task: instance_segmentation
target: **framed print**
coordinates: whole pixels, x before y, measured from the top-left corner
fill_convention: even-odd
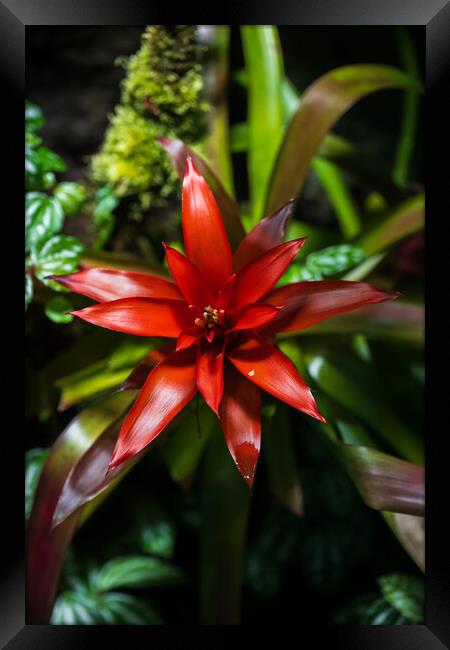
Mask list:
[[[439,334],[431,335],[430,303],[443,295],[425,272],[425,259],[446,187],[445,166],[437,161],[447,124],[449,7],[445,2],[303,2],[299,7],[236,4],[220,18],[238,19],[239,24],[168,25],[169,6],[146,10],[140,2],[82,4],[0,0],[0,18],[6,166],[4,252],[12,251],[15,232],[25,261],[25,377],[21,392],[15,328],[6,328],[7,368],[5,452],[2,648],[85,648],[126,635],[127,642],[159,640],[176,648],[186,639],[179,626],[214,627],[272,625],[301,642],[305,625],[320,642],[348,650],[402,648],[439,650],[449,646],[448,533],[444,532],[445,452],[441,450],[445,421],[428,424],[428,396],[436,399],[443,382],[434,380],[428,359],[433,350],[442,364]],[[13,254],[7,270],[12,299],[5,303],[5,324],[20,294],[10,281],[21,256]],[[11,393],[25,394],[25,425],[20,435]],[[21,142],[25,147],[25,189],[21,178]],[[438,243],[431,254],[446,268]],[[24,205],[25,229],[15,227]],[[213,647],[225,645],[226,635],[219,633]]]

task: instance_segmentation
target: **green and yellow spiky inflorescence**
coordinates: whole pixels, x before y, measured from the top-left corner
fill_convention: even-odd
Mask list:
[[[149,26],[144,32],[140,49],[125,62],[126,76],[122,83],[121,101],[114,111],[101,148],[91,161],[91,172],[94,181],[100,184],[110,184],[118,197],[135,197],[138,210],[166,204],[168,199],[178,191],[179,181],[166,154],[155,139],[159,136],[178,137],[191,144],[199,142],[205,133],[208,104],[202,97],[204,83],[199,59],[202,52],[198,42],[197,27],[193,25],[180,26]]]

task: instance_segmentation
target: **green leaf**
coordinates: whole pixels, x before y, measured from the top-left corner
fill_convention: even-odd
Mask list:
[[[425,591],[423,581],[414,576],[405,574],[397,573],[383,576],[377,580],[386,601],[412,623],[418,624],[423,622],[425,618]]]
[[[303,495],[299,477],[299,473],[295,458],[291,424],[288,409],[281,405],[277,405],[275,413],[263,433],[263,447],[271,488],[280,501],[284,505],[294,514],[300,517],[303,515]]]
[[[31,302],[33,297],[33,280],[30,274],[29,273],[25,273],[25,311]]]
[[[316,80],[302,95],[302,99],[298,108],[292,117],[284,137],[274,169],[269,188],[265,213],[270,213],[291,198],[299,195],[313,157],[317,152],[321,143],[337,121],[354,103],[369,93],[386,88],[400,88],[417,87],[417,82],[402,72],[388,66],[365,64],[347,66],[335,69]]]
[[[342,356],[319,353],[312,353],[308,351],[303,354],[310,375],[321,389],[339,403],[370,426],[394,449],[412,463],[423,464],[423,444],[406,426],[384,398],[381,385],[367,368],[366,364],[347,361],[344,367]]]
[[[231,457],[225,443],[224,437],[217,427],[210,439],[204,465],[204,480],[202,494],[202,534],[200,538],[200,621],[202,625],[239,624],[240,610],[241,586],[243,575],[247,524],[250,504],[250,494]]]
[[[131,595],[114,592],[102,594],[91,592],[85,588],[62,593],[57,599],[52,614],[51,623],[56,625],[158,625],[162,623],[161,618],[148,603]]]
[[[178,427],[166,441],[162,449],[162,454],[172,479],[182,484],[187,484],[191,479],[199,463],[212,430],[215,424],[215,417],[212,411],[207,408],[199,408],[198,416],[194,413],[190,414],[186,419],[182,426]]]
[[[28,451],[25,456],[25,521],[27,522],[31,513],[36,489],[43,466],[48,454],[48,449],[35,448]]]
[[[64,220],[64,213],[61,205],[58,200],[43,193],[39,192],[28,192],[25,198],[26,251],[34,250],[37,248],[50,237],[61,230]]]
[[[385,250],[404,238],[423,228],[424,224],[425,199],[422,193],[405,201],[397,206],[382,219],[376,219],[373,224],[370,224],[360,236],[356,240],[354,244],[361,248],[368,255],[373,255]]]
[[[84,249],[83,245],[74,237],[63,235],[55,235],[46,241],[37,248],[35,252],[37,258],[35,268],[35,275],[39,279],[46,285],[57,291],[61,291],[64,287],[49,279],[45,277],[53,274],[58,275],[75,272],[77,268]]]
[[[119,203],[119,199],[114,195],[112,186],[105,185],[96,192],[96,203],[93,215],[93,219],[97,237],[93,247],[95,251],[101,250],[109,239],[113,231],[115,223],[115,218],[113,212]]]
[[[28,131],[34,132],[42,127],[44,120],[42,111],[39,107],[28,100],[25,100],[25,126]]]
[[[318,274],[323,277],[331,276],[351,268],[356,265],[361,263],[366,257],[365,252],[355,246],[348,244],[342,244],[335,246],[331,246],[316,252],[309,254],[306,260],[306,265],[309,271]]]
[[[408,622],[407,619],[400,614],[382,597],[378,597],[374,594],[365,594],[358,597],[342,607],[334,614],[332,622],[335,624],[384,625],[402,625]]]
[[[247,75],[248,105],[248,171],[250,188],[252,220],[253,225],[263,216],[267,189],[278,150],[283,135],[284,123],[284,113],[282,97],[282,87],[284,75],[282,53],[276,26],[253,26],[241,26],[241,32]],[[272,211],[276,210],[292,196],[289,196],[286,200],[278,203]]]
[[[156,555],[169,560],[173,555],[175,544],[175,529],[173,525],[167,521],[161,520],[152,523],[146,526],[141,530],[140,537],[141,550],[152,555]]]
[[[65,214],[71,216],[78,213],[87,198],[87,192],[85,188],[78,183],[72,182],[62,182],[57,185],[54,191],[54,195],[59,201],[63,208]]]
[[[55,296],[46,303],[45,310],[46,316],[53,322],[60,324],[67,324],[73,321],[73,316],[67,312],[74,310],[68,299],[62,296]]]
[[[96,578],[96,586],[99,591],[108,591],[122,587],[135,588],[165,586],[180,584],[184,579],[183,574],[180,569],[160,559],[141,556],[130,556],[132,555],[115,558],[106,563],[99,571]]]

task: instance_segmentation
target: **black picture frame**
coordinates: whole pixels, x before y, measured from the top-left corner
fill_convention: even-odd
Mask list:
[[[446,220],[442,208],[448,184],[444,168],[436,168],[434,150],[439,148],[448,122],[444,100],[448,91],[450,5],[444,0],[324,0],[305,0],[291,4],[280,0],[272,4],[231,0],[220,18],[223,23],[231,18],[241,24],[342,25],[422,25],[426,32],[426,154],[427,224]],[[138,25],[168,22],[170,7],[149,6],[148,2],[133,0],[78,0],[0,0],[0,59],[3,101],[6,117],[3,123],[4,139],[8,136],[11,141],[8,151],[8,187],[12,196],[10,224],[22,208],[23,195],[22,178],[17,170],[22,167],[23,118],[23,98],[25,83],[25,45],[26,27],[33,25]],[[0,600],[1,604],[0,639],[2,646],[11,650],[26,648],[64,649],[89,647],[112,639],[117,643],[126,642],[136,648],[138,637],[150,639],[157,636],[165,639],[165,647],[180,647],[186,643],[184,632],[144,626],[67,626],[25,625],[25,591],[23,501],[23,445],[17,424],[17,411],[14,415],[14,434],[9,442],[8,455],[7,499],[11,512],[4,514],[3,544]],[[331,647],[349,650],[437,650],[450,646],[450,617],[448,612],[450,581],[445,571],[448,567],[449,535],[445,528],[447,471],[440,447],[447,425],[445,416],[439,425],[441,438],[428,436],[426,460],[426,625],[401,626],[313,626],[314,646],[330,643]],[[427,360],[427,395],[440,389]],[[427,271],[427,330],[436,319],[430,316],[431,298]],[[20,386],[17,359],[8,381]],[[228,635],[222,632],[211,647],[218,648],[228,642]],[[208,13],[200,13],[190,6],[189,18],[200,16],[203,23]],[[434,344],[427,335],[427,357],[433,350]],[[22,250],[22,230],[18,234],[18,248]],[[430,228],[426,227],[427,252],[430,240]],[[13,297],[10,302],[22,310],[18,299]],[[203,634],[195,632],[198,644]],[[15,285],[12,292],[21,295]]]

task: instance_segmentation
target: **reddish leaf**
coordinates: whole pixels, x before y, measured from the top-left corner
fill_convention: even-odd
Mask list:
[[[138,454],[144,447],[150,444],[183,407],[193,398],[197,390],[196,383],[196,349],[190,349],[179,352],[172,352],[151,371],[135,403],[129,413],[121,429],[110,465],[111,469],[131,456]]]
[[[249,232],[241,242],[233,257],[233,267],[234,271],[238,271],[249,262],[270,249],[282,243],[285,234],[287,222],[291,215],[294,201],[291,199],[284,205],[271,215],[264,218]]]
[[[203,159],[180,140],[165,138],[161,137],[157,139],[170,156],[174,167],[182,181],[185,175],[187,159],[190,156],[200,173],[205,178],[215,197],[218,205],[229,240],[233,248],[237,247],[245,234],[239,215],[239,209],[237,204],[227,193],[217,177]]]
[[[367,505],[377,510],[388,511],[423,516],[425,504],[424,472],[423,467],[394,457],[371,448],[344,444],[340,448],[345,463]]]
[[[210,290],[199,271],[191,261],[173,248],[164,245],[168,265],[177,285],[188,303],[193,304],[201,308],[213,302],[213,296]]]
[[[262,254],[242,268],[237,274],[232,296],[231,305],[235,308],[240,307],[255,302],[262,296],[269,291],[271,287],[275,284],[284,273],[304,243],[306,238],[301,238],[280,245]]]
[[[122,298],[133,297],[166,298],[179,300],[183,297],[175,284],[168,280],[155,276],[139,273],[100,268],[92,268],[62,276],[48,276],[53,280],[74,292],[88,297],[100,302],[110,301]]]
[[[260,449],[261,435],[261,402],[260,389],[249,381],[233,368],[228,362],[225,367],[225,388],[220,410],[220,421],[228,448],[239,470],[247,484],[252,487]]]
[[[141,298],[126,298],[105,303],[97,304],[82,310],[70,312],[74,315],[88,322],[105,328],[140,336],[148,336],[177,337],[181,331],[192,324],[192,315],[187,305],[184,301],[165,299]]]
[[[355,310],[367,305],[378,303],[396,298],[399,294],[398,292],[385,292],[372,285],[364,283],[336,280],[320,281],[300,282],[288,285],[275,289],[263,298],[264,302],[281,308],[276,318],[264,330],[264,334],[268,335],[277,332],[291,332],[304,329],[334,316]]]
[[[222,398],[224,386],[223,373],[223,366],[224,358],[223,343],[215,343],[209,345],[199,346],[198,350],[197,365],[197,386],[209,407],[218,415],[219,407]]]
[[[239,330],[256,329],[268,324],[275,318],[279,310],[273,306],[260,303],[255,303],[229,313],[231,330]]]
[[[325,422],[324,418],[319,414],[315,401],[309,388],[300,376],[292,362],[274,346],[270,342],[262,340],[253,335],[249,334],[244,336],[241,343],[233,347],[226,352],[228,358],[241,373],[251,381],[277,398],[319,420]]]
[[[218,292],[231,274],[231,249],[216,201],[204,178],[200,175],[190,157],[187,160],[187,170],[183,181],[182,198],[182,211],[183,233],[186,252],[188,257],[197,267],[212,290]]]
[[[80,512],[75,512],[62,524],[53,529],[52,525],[54,513],[65,482],[72,469],[87,450],[109,425],[119,417],[135,397],[131,394],[116,394],[78,414],[58,438],[52,447],[43,468],[36,492],[27,535],[27,623],[32,624],[48,623],[50,618],[60,572],[67,548],[78,524]]]

